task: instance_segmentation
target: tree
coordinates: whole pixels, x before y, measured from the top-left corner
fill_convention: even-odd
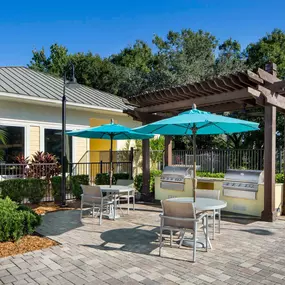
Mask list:
[[[33,55],[29,65],[28,63],[28,67],[36,71],[47,72],[49,72],[49,60],[46,56],[44,48],[40,49],[42,50],[37,51],[36,49],[32,50],[32,53]]]
[[[170,31],[167,35],[165,40],[157,35],[154,36],[153,42],[158,50],[155,56],[155,60],[157,67],[156,71],[160,72],[166,78],[162,83],[169,86],[162,86],[167,87],[176,84],[185,84],[203,80],[213,75],[215,59],[214,52],[217,46],[217,41],[215,37],[209,33],[201,30],[195,32],[190,29],[184,29],[179,32]]]
[[[44,48],[43,48],[39,51],[38,52],[35,48],[32,52],[33,54],[32,60],[30,61],[29,68],[39,71],[46,72],[58,76],[63,76],[65,67],[68,62],[68,52],[67,48],[63,46],[56,43],[50,46],[50,54],[48,57],[46,56]]]
[[[275,29],[270,33],[260,39],[257,43],[253,43],[249,44],[245,51],[245,54],[247,58],[247,64],[251,69],[264,68],[266,63],[273,62],[277,64],[278,70],[278,74],[281,79],[285,77],[285,32],[279,29]]]
[[[217,75],[224,75],[232,73],[239,71],[243,71],[247,69],[247,67],[244,56],[242,55],[241,48],[240,44],[235,40],[231,40],[233,39],[231,38],[222,43],[219,47],[219,54],[216,60],[215,69],[216,76]]]

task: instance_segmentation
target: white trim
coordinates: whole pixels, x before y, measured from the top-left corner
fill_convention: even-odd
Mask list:
[[[61,123],[56,123],[41,121],[22,120],[9,119],[5,118],[0,118],[0,124],[9,124],[12,126],[38,126],[46,128],[59,129],[61,129]],[[67,128],[74,130],[77,129],[83,129],[91,127],[88,125],[81,125],[67,124],[66,127]]]
[[[44,130],[44,126],[40,126],[40,151],[44,152],[45,148],[45,143]]]
[[[57,100],[44,98],[34,97],[27,95],[22,95],[14,93],[0,92],[0,96],[13,99],[17,99],[17,100],[21,99],[24,101],[26,101],[38,103],[45,103],[44,105],[50,104],[51,105],[58,105],[60,108],[62,104],[61,100]],[[67,107],[76,108],[82,108],[86,110],[90,109],[97,110],[119,113],[126,115],[128,114],[123,113],[123,110],[97,106],[93,105],[88,105],[71,102],[66,102]]]
[[[76,155],[77,141],[75,137],[73,135],[72,138],[72,163],[75,163]]]
[[[25,157],[30,157],[31,153],[30,152],[30,126],[28,125],[23,128],[25,128],[24,131],[24,147]]]

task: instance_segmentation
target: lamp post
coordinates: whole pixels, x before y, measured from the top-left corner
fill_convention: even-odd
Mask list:
[[[71,89],[79,87],[78,86],[77,81],[75,77],[74,66],[71,62],[68,66],[68,67],[72,66],[72,79],[69,81],[66,80],[66,77],[67,73],[65,69],[64,76],[63,92],[62,101],[62,123],[61,144],[61,163],[62,171],[61,190],[61,205],[63,208],[66,204],[66,170],[67,166],[66,147],[66,96],[66,87]]]

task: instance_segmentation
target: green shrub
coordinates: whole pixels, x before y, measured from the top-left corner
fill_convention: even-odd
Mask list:
[[[150,193],[154,192],[155,190],[155,177],[159,176],[163,173],[162,172],[161,170],[151,170],[150,173]],[[141,192],[143,184],[143,175],[141,174],[137,174],[134,180],[134,186],[137,191]]]
[[[82,190],[80,186],[81,185],[89,185],[89,176],[87,175],[76,175],[71,177],[71,187],[73,195],[77,198],[75,199],[79,199],[81,198]]]
[[[36,204],[40,202],[43,198],[47,190],[48,184],[47,180],[45,180],[34,178],[28,178],[30,179],[25,179],[24,186],[26,188],[26,192],[28,200],[32,203]]]
[[[134,186],[136,190],[136,191],[140,192],[142,191],[143,181],[143,175],[141,174],[139,174],[135,176],[134,181]]]
[[[8,197],[12,200],[18,203],[21,203],[27,195],[26,190],[23,186],[23,183],[24,179],[11,179],[9,180],[5,180],[0,182],[0,188],[1,196],[4,198]]]
[[[197,171],[197,176],[199,177],[203,177],[218,178],[224,178],[225,174],[226,173],[219,173],[203,172]]]
[[[61,196],[61,176],[55,176],[51,178],[52,192],[52,194],[55,200],[59,200]]]
[[[282,173],[278,173],[277,175],[276,173],[275,179],[276,183],[284,183],[284,174]]]
[[[110,183],[110,178],[109,173],[98,173],[95,178],[95,184],[98,185],[109,185]],[[116,184],[116,180],[114,176],[113,175],[113,179],[112,184]]]
[[[127,173],[115,173],[114,175],[113,173],[113,178],[114,176],[116,183],[117,181],[118,180],[122,180],[120,179],[126,180],[130,179],[130,175]]]
[[[0,217],[1,215],[0,224],[0,242],[11,241],[15,241],[21,238],[22,236],[33,233],[36,227],[40,225],[42,220],[41,216],[37,215],[34,211],[29,208],[25,206],[19,206],[8,197],[4,199],[0,199]]]
[[[0,189],[1,195],[3,198],[8,197],[12,200],[18,203],[20,203],[26,198],[32,203],[39,203],[44,196],[46,192],[47,188],[47,182],[44,180],[36,178],[29,178],[25,179],[13,179],[2,181],[0,183]]]

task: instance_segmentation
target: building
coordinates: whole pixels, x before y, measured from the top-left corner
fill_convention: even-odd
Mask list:
[[[0,126],[7,132],[8,136],[7,145],[0,145],[3,161],[9,163],[14,161],[16,156],[23,153],[25,157],[29,157],[37,151],[44,151],[52,153],[60,157],[61,145],[60,147],[61,133],[61,100],[63,92],[63,80],[50,75],[32,70],[26,67],[0,67]],[[81,85],[75,89],[66,88],[67,106],[67,130],[82,129],[93,126],[109,123],[111,118],[116,122],[131,127],[138,126],[139,123],[134,120],[122,111],[128,107],[124,103],[120,97]],[[105,140],[92,140],[72,137],[68,139],[68,153],[69,161],[78,162],[88,150],[95,151],[109,150],[110,146],[110,142]],[[124,147],[125,142],[115,142],[114,149],[120,149]],[[94,156],[92,159],[98,159]]]

